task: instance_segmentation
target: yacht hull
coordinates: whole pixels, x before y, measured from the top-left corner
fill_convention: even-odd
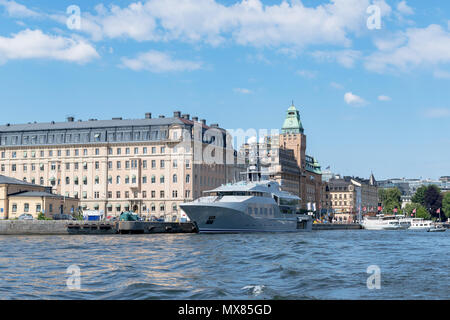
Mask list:
[[[198,227],[199,233],[229,233],[252,232],[303,232],[312,230],[312,222],[310,218],[300,220],[295,216],[287,218],[279,217],[256,217],[236,208],[230,208],[226,206],[194,203],[188,203],[180,205],[181,209],[185,212],[191,221],[195,221]]]

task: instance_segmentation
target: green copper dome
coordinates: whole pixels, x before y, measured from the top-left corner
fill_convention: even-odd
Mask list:
[[[299,112],[296,108],[293,103],[292,104],[287,111],[286,119],[285,120],[282,127],[282,134],[289,133],[287,134],[303,133],[304,131],[300,118],[300,116]]]

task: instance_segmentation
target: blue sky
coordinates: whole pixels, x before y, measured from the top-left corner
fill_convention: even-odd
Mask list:
[[[3,123],[62,121],[70,114],[78,119],[140,118],[147,112],[169,115],[177,109],[231,129],[279,129],[292,99],[299,109],[308,139],[307,153],[317,158],[324,168],[330,165],[334,172],[368,177],[372,170],[378,179],[393,177],[437,177],[450,174],[450,89],[450,4],[445,1],[336,0],[272,1],[167,0],[131,1],[22,1],[0,0],[0,103]],[[81,29],[68,29],[66,8],[76,4],[81,10]],[[374,4],[380,9],[381,29],[369,29],[367,8]]]

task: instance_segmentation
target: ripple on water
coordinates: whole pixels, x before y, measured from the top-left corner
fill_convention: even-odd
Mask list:
[[[438,234],[427,233],[350,231],[328,231],[297,234],[158,235],[112,236],[0,237],[0,241],[11,244],[3,247],[0,253],[0,297],[7,299],[361,299],[423,299],[450,298],[449,276],[445,266],[450,265],[449,255],[444,252],[448,245],[450,232]],[[72,291],[66,287],[67,267],[73,263],[81,268],[81,289]],[[366,282],[368,276],[367,267],[371,265],[378,265],[381,271],[381,290],[368,290]]]

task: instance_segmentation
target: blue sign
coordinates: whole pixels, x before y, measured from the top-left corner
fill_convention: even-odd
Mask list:
[[[0,208],[0,212],[3,213],[4,209],[2,208]]]

